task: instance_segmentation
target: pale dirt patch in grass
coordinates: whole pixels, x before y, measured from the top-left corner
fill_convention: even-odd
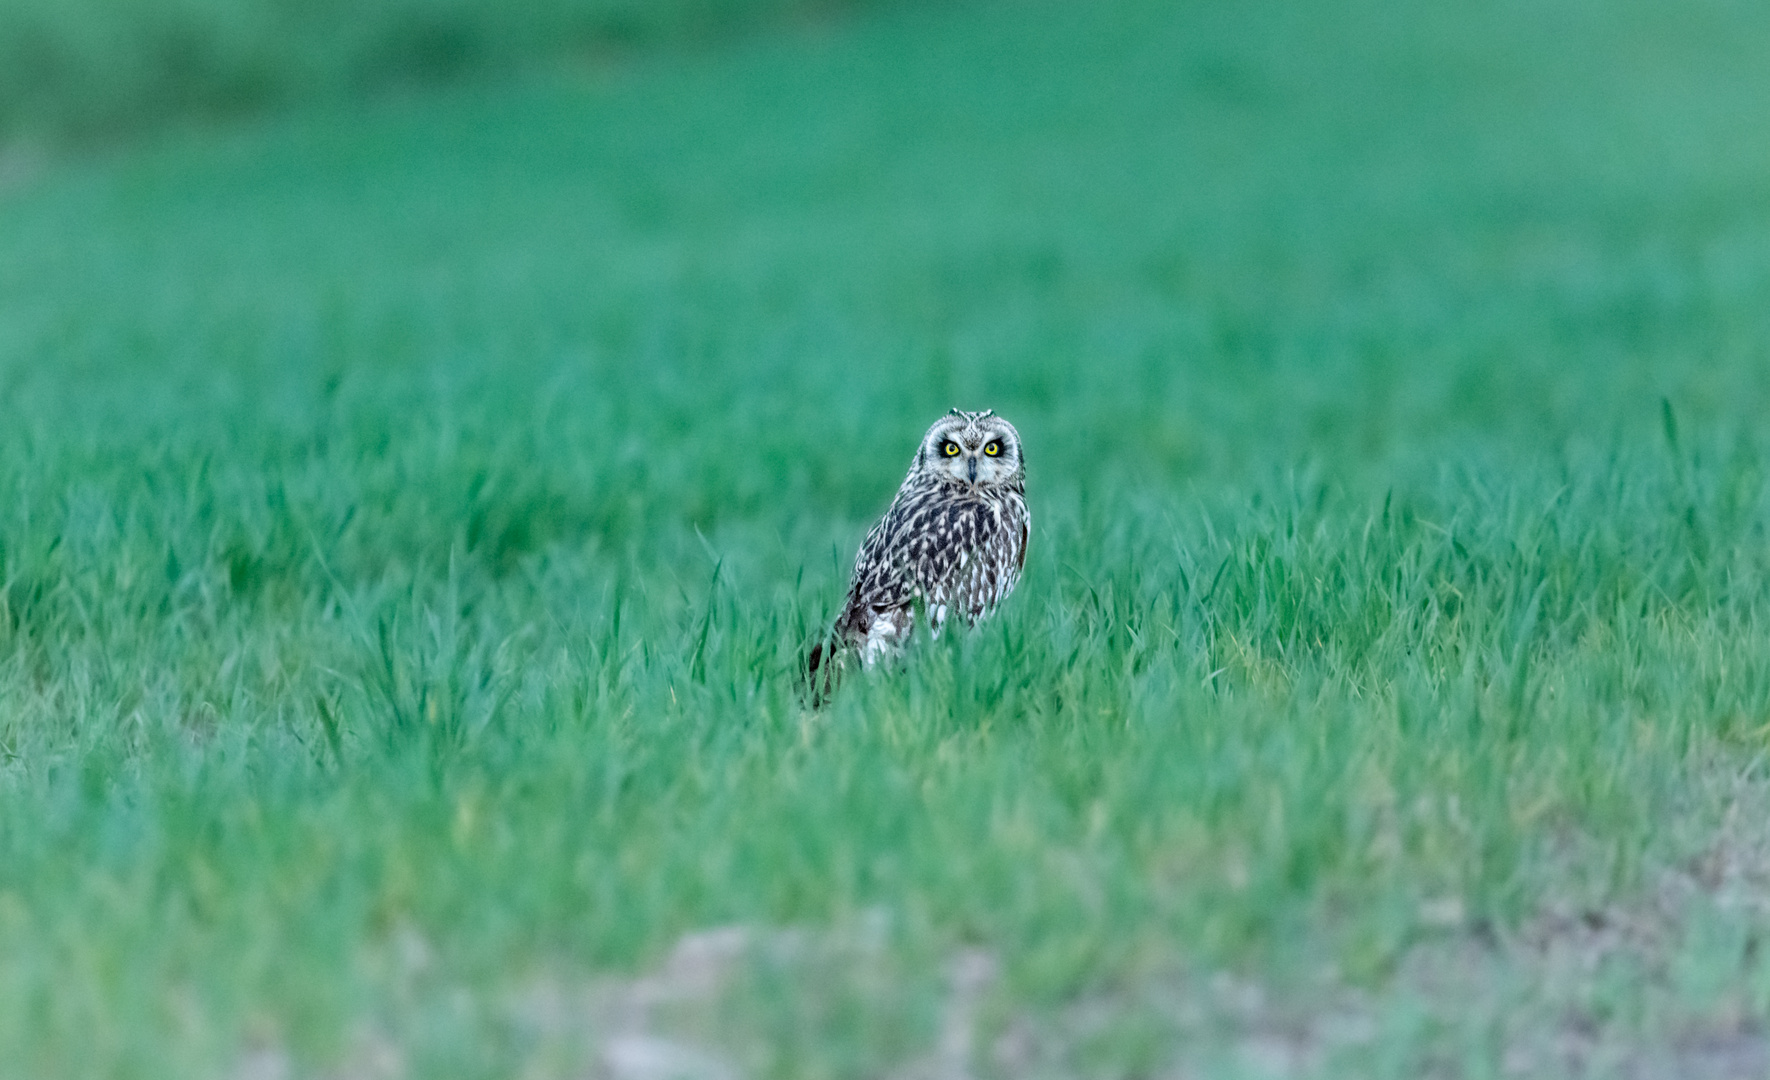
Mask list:
[[[403,1053],[393,1042],[378,1034],[366,1034],[355,1041],[344,1061],[334,1068],[317,1074],[319,1080],[404,1080],[410,1073]],[[253,1048],[242,1055],[227,1076],[227,1080],[291,1080],[308,1075],[298,1069],[291,1055],[280,1046],[267,1045]]]
[[[1760,947],[1758,936],[1770,922],[1770,797],[1759,782],[1738,781],[1717,833],[1694,856],[1651,872],[1647,887],[1628,900],[1597,906],[1555,903],[1513,934],[1466,934],[1413,949],[1395,983],[1400,990],[1418,992],[1445,1010],[1461,1007],[1488,1018],[1504,1047],[1502,1064],[1506,1075],[1740,1080],[1770,1076],[1770,1040],[1742,973],[1712,970],[1708,976],[1688,968],[1703,961],[1694,951],[1707,922],[1744,934],[1740,962],[1750,963]],[[1614,988],[1620,979],[1631,983],[1630,1008],[1619,1008]],[[1521,991],[1504,995],[1507,983]]]
[[[893,1074],[893,1080],[971,1080],[977,1050],[979,1011],[985,997],[996,984],[1000,972],[994,955],[980,949],[966,949],[954,956],[947,971],[948,991],[940,1013],[940,1034],[936,1045],[930,1053]]]
[[[1723,978],[1707,995],[1695,995],[1679,968],[1698,919],[1743,915],[1746,927],[1770,926],[1770,790],[1741,781],[1714,838],[1692,856],[1650,873],[1648,886],[1625,901],[1599,905],[1556,902],[1511,932],[1471,923],[1461,902],[1448,896],[1423,902],[1419,921],[1432,936],[1411,948],[1385,983],[1360,987],[1326,973],[1310,986],[1281,988],[1231,973],[1173,974],[1043,1011],[1017,1007],[993,953],[968,947],[953,954],[927,989],[939,997],[924,1042],[873,1074],[888,1080],[934,1080],[1141,1075],[1166,1078],[1366,1076],[1373,1060],[1408,1061],[1409,1076],[1452,1079],[1469,1076],[1709,1080],[1756,1080],[1770,1074],[1770,1038],[1740,980]],[[528,980],[506,994],[499,1009],[529,1049],[522,1076],[531,1080],[730,1080],[769,1074],[782,1030],[753,1030],[741,996],[755,991],[757,965],[767,966],[796,995],[823,996],[833,986],[886,974],[887,915],[878,911],[841,930],[724,926],[687,934],[655,966],[635,977],[587,979],[551,975]],[[394,1041],[367,1038],[326,1080],[397,1080],[412,1074]],[[257,1047],[241,1056],[229,1080],[285,1080],[299,1074],[279,1047]],[[1489,1047],[1485,1068],[1467,1055],[1475,1042]],[[817,1031],[798,1030],[785,1037],[817,1039]],[[1629,985],[1622,1001],[1614,995],[1619,978]]]
[[[552,978],[532,982],[512,996],[512,1015],[541,1049],[531,1063],[532,1076],[592,1077],[601,1080],[730,1080],[765,1072],[767,1054],[752,1044],[756,1033],[741,1032],[733,1039],[732,1018],[748,1015],[738,997],[756,990],[753,965],[764,965],[786,974],[796,994],[831,994],[833,983],[864,984],[883,961],[884,919],[863,917],[855,928],[827,932],[730,926],[685,935],[656,968],[632,979],[603,979],[583,986]],[[981,1009],[1000,976],[996,959],[985,950],[964,949],[952,957],[941,976],[942,992],[933,1039],[925,1051],[877,1074],[890,1080],[973,1080]],[[796,1033],[814,1039],[814,1031]]]
[[[517,989],[508,1007],[514,1023],[535,1041],[537,1076],[588,1075],[618,1080],[720,1080],[737,1075],[732,1067],[708,1050],[658,1030],[663,1010],[700,1012],[714,1007],[737,966],[754,945],[755,933],[746,927],[732,926],[696,932],[683,937],[654,971],[631,979],[605,979],[584,986],[550,976]]]
[[[1460,901],[1439,897],[1421,904],[1420,924],[1433,935],[1409,949],[1392,975],[1377,986],[1355,986],[1328,973],[1311,985],[1281,989],[1224,972],[1157,978],[1110,995],[1089,996],[1046,1014],[1012,1013],[987,1042],[984,1073],[1004,1077],[1147,1075],[1181,1078],[1399,1075],[1449,1080],[1469,1076],[1708,1080],[1757,1080],[1770,1075],[1770,1034],[1750,993],[1749,973],[1730,969],[1699,952],[1704,920],[1744,933],[1743,958],[1750,963],[1770,916],[1770,795],[1760,781],[1737,781],[1719,830],[1693,856],[1649,872],[1647,885],[1627,899],[1600,905],[1554,903],[1510,933],[1470,922]],[[1152,1045],[1147,1066],[1125,1048],[1140,1040]],[[1118,1063],[1103,1070],[1089,1066],[1100,1059]]]

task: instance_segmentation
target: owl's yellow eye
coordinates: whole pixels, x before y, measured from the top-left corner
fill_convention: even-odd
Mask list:
[[[1001,453],[1002,447],[1000,441],[990,441],[984,448],[984,453],[989,456],[997,456]]]
[[[941,451],[947,457],[957,457],[960,453],[960,448],[956,442],[949,440],[942,443]]]

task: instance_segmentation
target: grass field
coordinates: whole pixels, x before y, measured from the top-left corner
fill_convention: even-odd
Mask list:
[[[182,133],[0,174],[0,1072],[21,1077],[1234,1077],[1757,1076],[1770,1067],[1770,793],[1762,775],[1770,718],[1770,9],[1741,0],[1472,3],[989,0],[893,9],[577,75]],[[992,406],[1025,436],[1034,531],[1025,581],[994,622],[922,645],[902,670],[854,681],[816,715],[795,699],[795,659],[840,601],[852,552],[936,414]]]
[[[602,65],[637,51],[702,47],[781,23],[824,19],[876,0],[338,0],[8,0],[0,9],[0,141],[86,142],[194,117],[244,117],[271,109],[332,104],[463,80],[494,81],[537,67],[571,68]]]

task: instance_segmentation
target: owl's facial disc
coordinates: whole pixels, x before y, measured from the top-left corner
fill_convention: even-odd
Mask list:
[[[1018,438],[1012,426],[988,413],[954,413],[936,423],[924,441],[923,467],[954,482],[969,486],[987,486],[1009,482],[1022,470]]]

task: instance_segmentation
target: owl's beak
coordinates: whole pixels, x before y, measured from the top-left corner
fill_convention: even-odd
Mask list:
[[[975,483],[978,472],[978,459],[972,456],[968,461],[968,474],[970,482]]]

